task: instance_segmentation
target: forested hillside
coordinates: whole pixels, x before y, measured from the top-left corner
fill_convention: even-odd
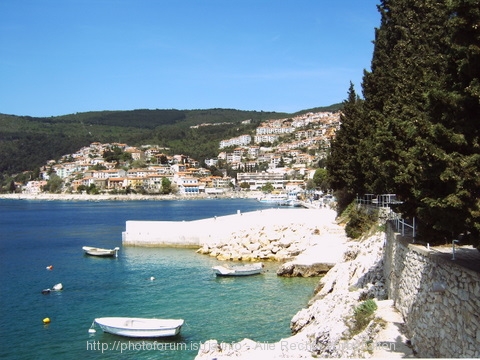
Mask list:
[[[261,121],[271,119],[284,118],[311,111],[329,111],[338,110],[341,104],[337,104],[328,107],[311,109],[294,114],[270,112],[245,111],[228,109],[184,110],[150,110],[110,111],[79,113],[55,117],[41,118],[0,114],[0,174],[4,177],[41,166],[51,159],[57,159],[63,155],[72,153],[93,142],[118,142],[132,145],[153,144],[170,148],[171,154],[186,154],[200,161],[218,155],[219,140],[253,132]],[[205,123],[218,125],[192,128],[190,127]],[[250,124],[242,124],[241,122],[248,119],[252,120]]]
[[[480,0],[425,1],[407,0],[382,0],[379,6],[381,25],[376,31],[374,52],[370,71],[364,74],[362,89],[364,100],[358,97],[352,85],[345,103],[341,127],[337,134],[328,163],[328,168],[333,186],[343,197],[342,203],[346,204],[358,194],[373,193],[395,193],[403,202],[399,210],[407,217],[416,217],[420,237],[431,243],[445,243],[462,236],[479,238],[480,230]]]

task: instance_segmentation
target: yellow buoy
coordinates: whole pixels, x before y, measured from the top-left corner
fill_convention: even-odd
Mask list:
[[[43,323],[46,324],[50,323],[51,322],[50,318],[47,317],[43,319]]]

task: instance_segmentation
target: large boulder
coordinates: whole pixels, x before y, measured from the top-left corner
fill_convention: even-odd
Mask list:
[[[281,265],[277,271],[277,276],[292,277],[310,277],[319,276],[324,274],[328,272],[335,264],[318,263],[310,264],[298,264],[293,261],[291,261]]]

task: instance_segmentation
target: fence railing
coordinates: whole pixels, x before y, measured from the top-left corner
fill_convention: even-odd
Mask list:
[[[366,194],[363,198],[357,197],[357,204],[370,210],[376,209],[380,211],[382,217],[393,222],[396,228],[397,232],[401,233],[402,236],[411,236],[413,239],[413,243],[415,243],[416,233],[416,221],[414,216],[410,222],[402,218],[402,215],[393,211],[390,205],[399,203],[394,194],[385,194],[376,196],[371,194]]]
[[[413,239],[413,243],[415,243],[416,233],[416,226],[415,217],[413,217],[411,223],[407,222],[407,220],[403,219],[400,214],[396,213],[392,211],[392,216],[394,213],[394,217],[390,219],[392,220],[396,228],[397,232],[401,233],[402,236],[406,236],[410,235],[410,231],[408,230],[411,230],[411,235]]]

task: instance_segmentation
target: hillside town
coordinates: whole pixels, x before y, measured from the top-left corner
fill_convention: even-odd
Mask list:
[[[325,157],[331,141],[340,125],[340,113],[321,112],[304,114],[293,118],[265,121],[256,128],[254,136],[247,134],[234,138],[221,140],[219,144],[219,155],[215,158],[198,160],[182,154],[168,155],[169,149],[153,145],[131,146],[120,143],[102,143],[94,142],[75,153],[62,156],[60,160],[51,160],[40,169],[40,180],[29,181],[25,184],[16,184],[16,191],[26,194],[39,194],[46,191],[52,192],[52,188],[47,186],[52,179],[57,179],[56,193],[104,193],[117,194],[126,193],[161,194],[175,193],[179,195],[192,196],[201,194],[212,195],[220,195],[232,190],[262,190],[267,185],[274,190],[289,192],[300,192],[306,189],[308,180],[312,179],[319,161]],[[227,169],[234,172],[233,176],[228,174]]]

